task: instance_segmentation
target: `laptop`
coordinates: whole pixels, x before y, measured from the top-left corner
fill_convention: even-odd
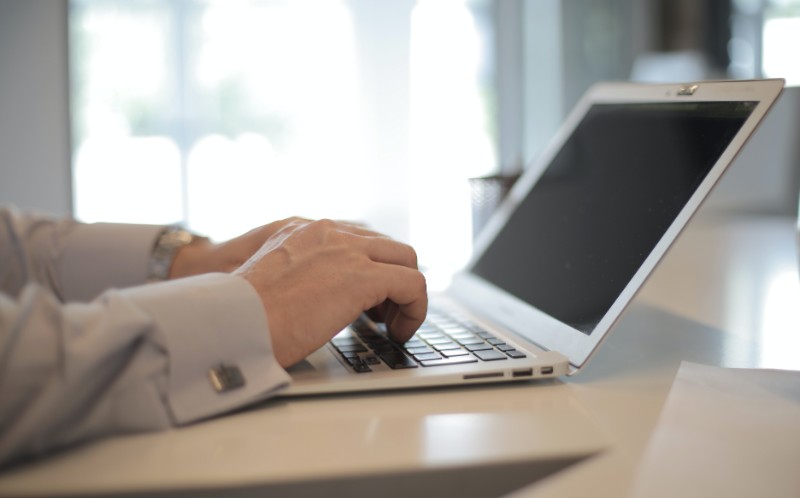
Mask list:
[[[432,295],[428,320],[406,345],[389,342],[382,326],[363,317],[339,334],[332,341],[289,370],[294,382],[282,395],[300,395],[528,380],[559,377],[579,372],[619,320],[622,313],[783,90],[784,80],[721,81],[678,84],[602,83],[590,88],[571,112],[549,147],[522,175],[479,236],[471,260],[444,292]]]

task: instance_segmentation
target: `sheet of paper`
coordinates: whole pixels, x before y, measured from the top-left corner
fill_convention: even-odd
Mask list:
[[[677,374],[656,427],[637,471],[630,494],[630,498],[681,497],[800,497],[800,371],[717,368],[684,362]]]

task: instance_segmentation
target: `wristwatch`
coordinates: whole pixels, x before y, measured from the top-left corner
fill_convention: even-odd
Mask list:
[[[168,279],[171,266],[176,253],[181,248],[193,242],[197,237],[188,231],[179,227],[169,227],[164,230],[158,238],[153,248],[149,262],[147,281],[152,282],[163,281]]]

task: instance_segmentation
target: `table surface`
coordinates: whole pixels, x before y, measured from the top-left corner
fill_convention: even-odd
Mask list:
[[[515,496],[543,498],[573,496],[591,491],[594,498],[626,496],[635,471],[682,360],[727,367],[788,369],[800,371],[800,334],[800,280],[798,276],[798,242],[795,220],[777,217],[733,218],[706,216],[691,223],[637,297],[637,302],[665,314],[663,324],[656,324],[657,334],[647,334],[641,351],[648,358],[636,368],[611,366],[616,351],[603,349],[602,356],[585,374],[570,380],[572,388],[583,392],[578,396],[592,413],[600,416],[615,442],[608,450],[591,459],[520,490]],[[631,335],[632,329],[620,326],[620,335]],[[769,496],[769,483],[764,483],[764,496]]]
[[[486,386],[272,400],[238,413],[167,432],[110,438],[0,473],[0,495],[42,495],[108,493],[133,495],[210,496],[225,488],[230,496],[258,495],[268,490],[299,496],[338,492],[392,496],[449,492],[465,496],[492,496],[511,492],[532,497],[569,496],[592,492],[592,496],[623,496],[682,360],[720,366],[800,369],[800,336],[791,332],[800,330],[800,288],[794,220],[773,217],[725,218],[706,216],[694,221],[659,265],[618,326],[585,369],[575,377],[502,386]]]

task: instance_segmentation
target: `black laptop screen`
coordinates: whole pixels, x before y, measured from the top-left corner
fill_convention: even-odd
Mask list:
[[[732,140],[755,107],[756,102],[694,102],[646,104],[600,104],[592,107],[538,181],[470,270],[475,274],[583,333],[590,334],[626,286]]]

